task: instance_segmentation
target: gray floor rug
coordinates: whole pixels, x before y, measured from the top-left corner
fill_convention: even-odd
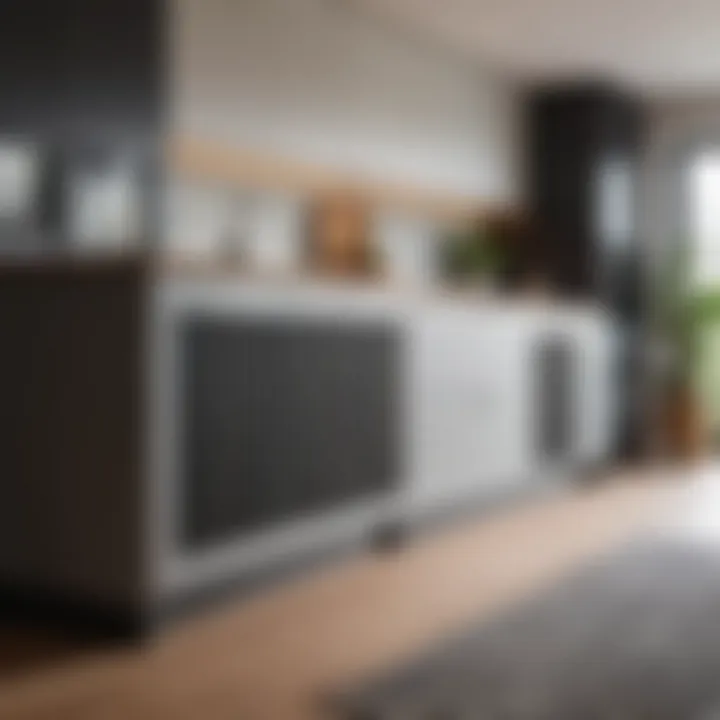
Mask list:
[[[412,664],[335,696],[342,717],[363,720],[720,720],[720,548],[660,540],[644,542],[597,562],[565,580],[554,589],[484,625],[449,640]]]

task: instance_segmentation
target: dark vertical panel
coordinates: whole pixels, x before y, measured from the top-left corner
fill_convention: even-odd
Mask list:
[[[371,322],[342,327],[317,321],[267,321],[198,319],[190,323],[184,334],[185,383],[184,394],[184,541],[191,543],[208,542],[388,489],[397,477],[399,450],[397,445],[398,333],[391,327]]]
[[[64,93],[66,130],[77,138],[90,134],[136,140],[156,134],[161,123],[163,111],[165,17],[162,3],[157,0],[64,0],[67,11],[64,38]]]
[[[142,530],[144,493],[142,392],[145,274],[138,262],[99,264],[4,267],[0,272],[0,458],[0,582],[16,583],[72,599],[132,610],[139,609],[144,599],[146,538]]]
[[[35,143],[41,152],[45,172],[42,202],[33,221],[41,231],[43,248],[56,250],[67,242],[63,186],[90,156],[113,158],[119,155],[135,158],[140,169],[148,237],[157,234],[161,144],[165,122],[166,100],[167,17],[165,0],[60,0],[51,3],[34,0],[4,0],[0,5],[0,137],[19,137]],[[31,234],[27,228],[11,228],[18,240],[0,243],[0,247],[21,250]]]
[[[626,188],[621,188],[630,207],[637,207],[637,178],[643,146],[643,108],[636,98],[602,82],[546,87],[533,93],[528,102],[527,133],[527,199],[543,244],[546,271],[558,291],[571,296],[583,296],[602,304],[614,317],[621,342],[616,392],[622,427],[618,434],[625,454],[632,455],[638,451],[641,433],[638,389],[643,371],[639,358],[645,314],[644,308],[642,243],[632,222],[621,237],[611,236],[601,218],[600,187],[608,167],[623,165],[631,179]]]
[[[578,356],[571,340],[559,337],[550,337],[542,340],[536,349],[533,364],[536,388],[534,408],[536,408],[536,448],[539,455],[546,460],[562,461],[567,460],[572,452],[574,441],[574,428],[577,393],[576,389]]]
[[[638,245],[638,238],[632,235],[622,243],[622,255],[618,256],[616,245],[606,237],[598,216],[598,184],[603,168],[609,160],[624,162],[636,172],[642,145],[642,112],[636,100],[608,86],[583,84],[576,86],[558,86],[540,90],[531,95],[528,102],[527,133],[528,167],[526,192],[528,203],[538,224],[547,253],[549,273],[560,291],[597,297],[611,301],[624,292],[625,275],[621,270]]]
[[[0,5],[0,132],[4,134],[47,134],[54,130],[61,107],[61,89],[62,31],[65,15],[62,2],[43,3],[36,0],[4,0]]]
[[[569,100],[551,95],[540,95],[533,99],[530,108],[530,202],[544,245],[545,269],[556,286],[569,293],[579,293],[588,286],[587,239],[590,232],[590,187],[592,167],[592,147],[588,133],[589,117],[592,111],[584,97]]]

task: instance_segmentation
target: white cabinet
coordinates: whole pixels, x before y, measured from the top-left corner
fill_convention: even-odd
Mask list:
[[[524,407],[528,390],[524,369],[527,363],[527,339],[521,323],[514,322],[503,312],[482,312],[460,308],[431,308],[415,317],[409,339],[411,363],[410,470],[406,489],[412,501],[449,501],[463,494],[479,492],[485,486],[506,482],[521,475],[528,461],[530,432],[528,415]]]
[[[460,507],[484,496],[497,495],[512,488],[529,488],[557,471],[556,461],[569,473],[580,464],[601,459],[607,450],[611,424],[609,399],[612,395],[610,330],[602,317],[590,309],[528,303],[422,297],[379,291],[357,291],[342,287],[277,286],[197,281],[170,283],[157,296],[156,342],[164,352],[158,352],[156,374],[156,468],[158,507],[163,508],[153,526],[163,593],[183,592],[285,558],[367,536],[368,529],[397,516],[413,518],[441,506]],[[180,439],[178,391],[185,387],[176,351],[182,320],[199,315],[220,319],[244,317],[261,324],[279,316],[298,327],[309,321],[330,320],[345,326],[377,321],[396,330],[398,341],[397,385],[388,390],[392,403],[398,402],[398,476],[391,486],[362,501],[357,499],[283,520],[193,553],[177,543],[183,455]],[[571,431],[549,462],[542,450],[542,427],[547,414],[542,408],[555,397],[553,383],[560,379],[562,415]],[[550,373],[555,380],[546,382],[540,350],[547,341],[559,342],[565,354],[561,370]]]
[[[596,461],[607,451],[609,438],[610,356],[609,332],[603,320],[590,312],[568,314],[556,310],[493,306],[435,306],[413,315],[409,337],[409,427],[408,459],[404,495],[411,507],[463,502],[463,498],[494,492],[514,484],[534,482],[545,472],[569,471],[583,463]],[[569,385],[562,394],[567,401],[568,448],[559,458],[548,459],[539,446],[540,424],[550,420],[537,404],[554,400],[553,390],[541,392],[540,347],[550,339],[566,349],[568,369],[558,380]]]

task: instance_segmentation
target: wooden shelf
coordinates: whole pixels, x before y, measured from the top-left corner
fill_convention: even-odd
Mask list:
[[[478,197],[449,193],[423,188],[384,182],[357,176],[324,166],[252,150],[229,146],[219,142],[195,137],[178,135],[171,139],[168,146],[168,164],[171,170],[179,176],[224,186],[288,193],[308,198],[318,197],[330,192],[345,191],[359,194],[374,206],[394,209],[445,222],[456,223],[476,218],[491,211],[508,210],[497,203],[489,203]]]

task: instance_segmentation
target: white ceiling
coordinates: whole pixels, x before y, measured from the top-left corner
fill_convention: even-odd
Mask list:
[[[525,79],[584,74],[607,75],[655,94],[683,91],[694,92],[720,91],[720,0],[356,0],[361,4],[434,37],[499,69]]]

